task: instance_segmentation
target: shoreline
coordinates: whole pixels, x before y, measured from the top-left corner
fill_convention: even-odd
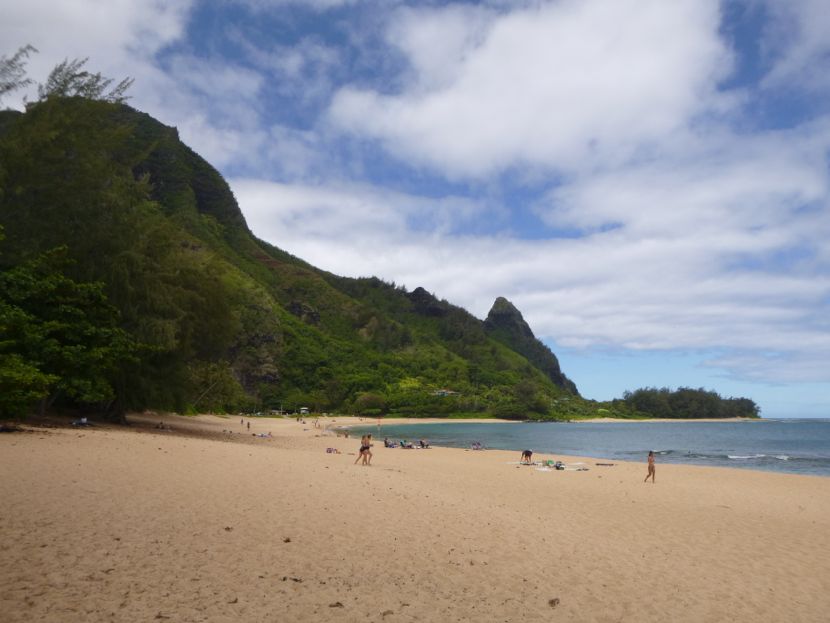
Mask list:
[[[650,423],[659,422],[686,423],[699,422],[703,423],[738,422],[759,422],[766,421],[762,418],[702,418],[698,419],[662,418],[632,419],[603,417],[569,420],[549,420],[545,421],[513,420],[490,418],[399,418],[381,418],[381,424],[401,425],[416,424],[474,423],[547,424],[574,423]],[[377,422],[377,418],[359,418],[359,416],[320,416],[319,420],[344,419],[350,420],[356,418],[362,419],[359,423],[351,422],[344,424],[341,428],[351,428],[357,426],[373,426]],[[315,416],[307,416],[306,419],[313,420]]]
[[[573,420],[568,420],[569,423],[578,423],[582,422],[597,423],[639,423],[662,422],[678,422],[683,423],[698,422],[709,423],[732,422],[748,422],[763,421],[763,418],[746,418],[742,417],[726,418],[649,418],[637,419],[615,418],[599,417],[601,418],[593,418]]]

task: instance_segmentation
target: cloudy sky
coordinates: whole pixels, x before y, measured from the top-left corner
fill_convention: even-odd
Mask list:
[[[63,58],[90,57],[89,68],[117,78],[135,77],[130,104],[179,129],[182,138],[226,175],[254,234],[322,268],[347,276],[375,275],[413,289],[419,285],[483,318],[498,295],[512,300],[587,398],[608,399],[640,386],[692,386],[755,399],[766,416],[830,416],[830,16],[825,0],[494,0],[453,2],[390,0],[0,0],[0,56],[32,43],[39,51],[29,62],[30,75],[40,81]],[[19,107],[20,99],[8,98],[2,104]]]

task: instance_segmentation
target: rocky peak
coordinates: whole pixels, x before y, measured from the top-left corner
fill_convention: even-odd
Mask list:
[[[485,321],[485,329],[501,331],[511,335],[528,339],[535,339],[534,334],[524,319],[521,313],[509,300],[503,297],[498,297],[495,301]]]
[[[412,303],[416,313],[427,316],[440,317],[444,316],[447,311],[446,306],[441,303],[437,298],[422,287],[418,287],[407,295]]]
[[[484,323],[485,332],[491,336],[525,357],[535,366],[546,374],[554,383],[572,393],[578,396],[578,391],[574,383],[563,374],[560,368],[558,360],[553,352],[544,344],[536,338],[521,313],[510,301],[503,297],[498,297],[494,303]]]

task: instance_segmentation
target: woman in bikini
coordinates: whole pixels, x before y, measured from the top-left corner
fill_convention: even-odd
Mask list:
[[[371,450],[372,444],[372,434],[362,436],[361,440],[361,444],[358,455],[355,461],[356,465],[362,458],[362,465],[371,465],[372,454]]]
[[[648,472],[644,482],[648,481],[649,477],[651,477],[653,485],[655,481],[655,465],[654,452],[649,450],[648,459]]]
[[[367,463],[366,462],[365,453],[368,449],[368,439],[366,435],[361,436],[361,443],[358,455],[354,463],[355,465],[363,458],[363,464]]]
[[[371,451],[371,447],[373,446],[372,439],[372,435],[368,434],[364,443],[363,462],[364,465],[371,465],[371,460],[373,455]]]

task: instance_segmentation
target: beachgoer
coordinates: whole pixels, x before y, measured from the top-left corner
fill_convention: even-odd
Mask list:
[[[523,451],[521,457],[521,463],[526,464],[532,464],[532,457],[533,451],[528,449]]]
[[[366,463],[366,459],[365,455],[369,448],[369,436],[363,435],[361,438],[361,445],[359,450],[358,455],[354,463],[356,465],[362,458],[364,466]]]
[[[247,430],[250,430],[250,422],[251,421],[247,422]]]
[[[648,458],[648,472],[644,482],[648,481],[649,477],[651,477],[653,485],[655,482],[655,460],[653,451],[649,451]]]
[[[240,425],[244,425],[244,419],[243,417],[240,421]]]
[[[367,438],[367,447],[364,453],[364,464],[370,466],[373,455],[371,451],[371,447],[373,447],[372,439],[372,435],[368,433]]]

